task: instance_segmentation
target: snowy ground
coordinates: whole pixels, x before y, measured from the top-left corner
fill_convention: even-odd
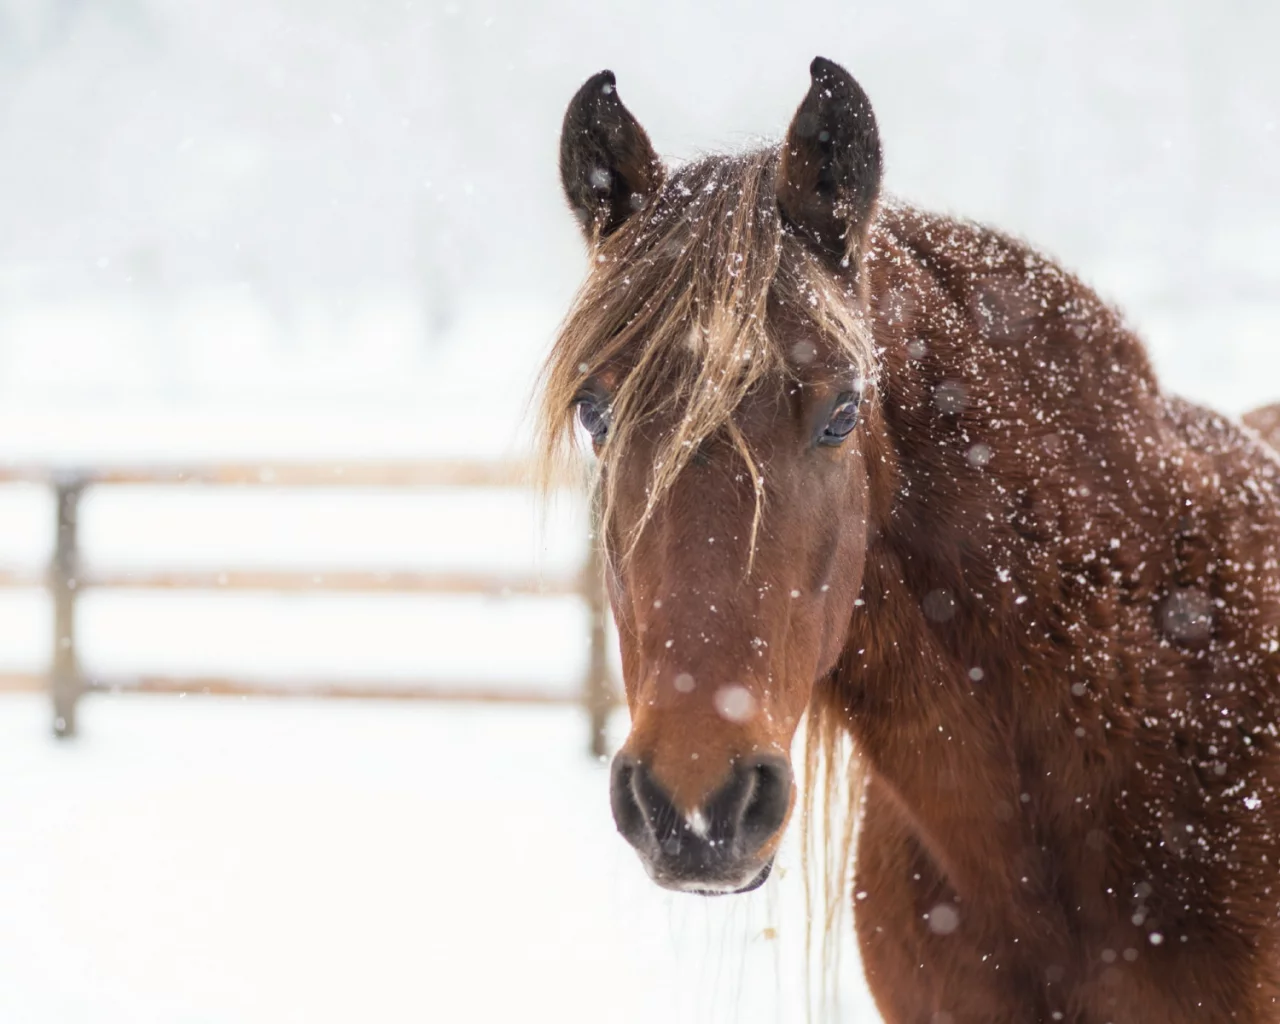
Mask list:
[[[796,853],[785,850],[773,880],[758,893],[729,900],[707,900],[657,891],[611,827],[602,768],[583,755],[583,724],[576,712],[100,697],[85,702],[83,739],[64,745],[49,739],[46,705],[34,696],[0,699],[0,820],[6,823],[0,850],[0,1020],[36,1024],[349,1022],[353,1021],[784,1022],[802,1020],[801,891]],[[846,963],[846,1020],[876,1020],[853,963]]]

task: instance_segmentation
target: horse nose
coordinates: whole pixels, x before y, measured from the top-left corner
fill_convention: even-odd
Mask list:
[[[752,863],[786,821],[791,799],[792,772],[785,758],[765,755],[734,761],[729,780],[701,805],[683,811],[640,759],[620,754],[613,763],[611,781],[611,803],[618,830],[640,853],[659,882],[717,883],[730,878],[745,864]]]

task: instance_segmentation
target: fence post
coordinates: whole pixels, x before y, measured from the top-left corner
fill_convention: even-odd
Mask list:
[[[83,689],[75,642],[75,608],[79,582],[78,519],[79,502],[86,482],[81,475],[55,477],[54,484],[57,524],[54,550],[49,571],[49,587],[53,602],[54,616],[53,648],[50,671],[50,687],[53,704],[55,736],[69,739],[76,734],[76,706]]]
[[[589,741],[591,756],[602,759],[608,754],[607,737],[607,720],[613,701],[607,646],[607,625],[608,607],[604,588],[603,571],[600,549],[598,511],[593,500],[591,520],[591,534],[586,562],[583,573],[583,588],[589,611],[589,654],[583,699],[589,718]]]

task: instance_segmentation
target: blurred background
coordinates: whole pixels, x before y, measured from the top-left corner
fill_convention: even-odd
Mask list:
[[[790,850],[775,880],[757,895],[704,902],[656,891],[614,833],[585,705],[609,682],[582,585],[587,517],[571,492],[544,513],[519,482],[534,373],[583,270],[576,224],[561,205],[555,161],[563,106],[587,75],[607,66],[662,153],[678,159],[778,138],[805,90],[816,53],[844,62],[875,103],[895,195],[1020,233],[1092,282],[1132,320],[1169,388],[1233,414],[1280,397],[1280,8],[1264,1],[0,0],[0,1018],[14,1021],[802,1020],[803,931],[798,859]],[[854,955],[845,957],[848,1019],[871,1019]],[[55,741],[51,670],[78,736]],[[67,687],[91,685],[74,724]]]

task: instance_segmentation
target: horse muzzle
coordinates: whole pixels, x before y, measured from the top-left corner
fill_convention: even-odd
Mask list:
[[[611,805],[619,833],[635,848],[652,879],[666,889],[708,895],[748,892],[764,883],[770,873],[779,834],[788,817],[794,784],[790,767],[781,756],[761,756],[734,761],[728,782],[699,806],[682,810],[641,759],[620,753],[613,762],[611,782]]]

